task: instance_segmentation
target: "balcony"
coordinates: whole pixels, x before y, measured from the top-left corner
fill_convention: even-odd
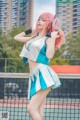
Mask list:
[[[3,3],[6,4],[8,2],[5,0],[1,0],[0,3],[3,4]]]

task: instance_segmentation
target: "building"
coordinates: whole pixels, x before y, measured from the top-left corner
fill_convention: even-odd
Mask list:
[[[76,2],[77,4],[75,4],[73,5],[73,22],[72,22],[72,26],[74,27],[72,28],[73,29],[73,33],[76,33],[77,32],[77,28],[79,28],[80,27],[80,0],[74,0],[74,2]],[[78,3],[79,2],[79,3]]]
[[[0,0],[0,27],[1,27],[3,32],[6,33],[7,33],[15,26],[24,26],[28,27],[26,26],[31,26],[32,24],[33,8],[33,0]]]
[[[33,0],[20,0],[19,8],[17,9],[21,10],[18,12],[20,13],[19,16],[19,21],[18,19],[19,23],[19,26],[25,25],[26,27],[29,26],[27,27],[32,26],[33,14],[33,6],[34,8],[33,4]]]
[[[72,3],[59,3],[60,0],[57,0],[56,7],[56,13],[60,20],[62,29],[64,30],[65,36],[67,36],[69,32],[70,33],[75,33],[75,35],[77,31],[80,26],[80,1],[79,3],[80,0],[73,0]]]

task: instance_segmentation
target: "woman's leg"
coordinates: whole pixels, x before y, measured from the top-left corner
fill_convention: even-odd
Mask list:
[[[30,103],[29,103],[27,108],[28,112],[30,115],[32,119],[33,120],[42,120],[42,117],[41,117],[39,109],[44,99],[45,99],[51,88],[50,86],[49,88],[48,88],[44,90],[40,90],[35,94],[33,95],[30,101]]]
[[[45,98],[39,108],[39,112],[42,118],[43,118],[44,114],[44,109],[46,101],[46,98]]]

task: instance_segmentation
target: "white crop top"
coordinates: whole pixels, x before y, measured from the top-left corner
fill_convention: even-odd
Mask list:
[[[28,58],[31,60],[41,63],[45,64],[49,64],[50,60],[50,59],[47,58],[46,53],[46,38],[48,37],[45,36],[39,39],[28,43],[26,48],[25,45],[24,45],[20,54],[20,57],[22,57],[22,60],[25,61],[23,62],[27,64],[28,62]]]

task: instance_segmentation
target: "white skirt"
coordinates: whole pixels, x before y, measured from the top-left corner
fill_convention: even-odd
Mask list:
[[[29,80],[28,95],[28,100],[30,100],[33,95],[36,94],[37,91],[46,89],[47,88],[51,86],[52,86],[53,89],[61,86],[61,83],[59,78],[55,71],[49,66],[45,64],[39,63],[34,69],[31,73],[30,71]]]

